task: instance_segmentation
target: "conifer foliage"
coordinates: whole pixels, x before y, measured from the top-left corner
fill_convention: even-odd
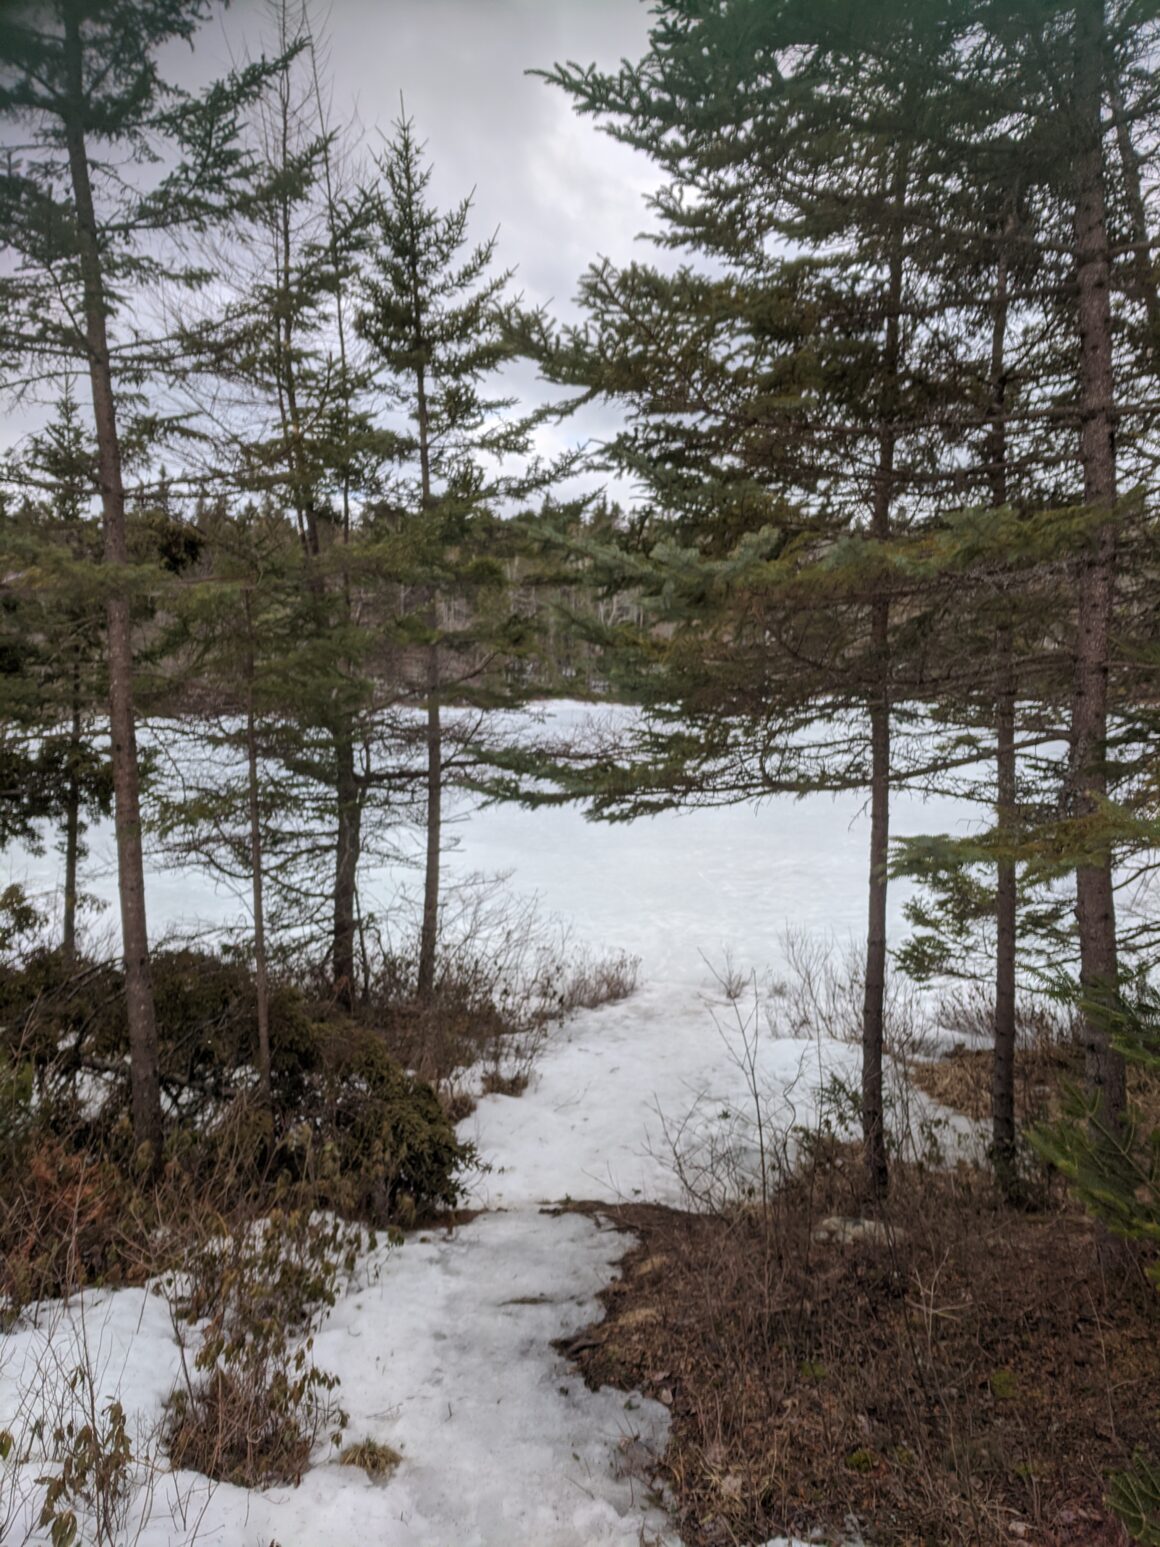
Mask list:
[[[0,238],[15,261],[0,298],[0,353],[35,378],[60,370],[82,371],[89,379],[95,440],[95,482],[103,513],[104,565],[110,578],[106,610],[110,744],[116,816],[121,914],[132,1063],[133,1117],[136,1139],[159,1161],[162,1123],[143,869],[124,470],[124,393],[151,352],[148,347],[121,352],[116,329],[134,285],[163,278],[194,281],[187,263],[158,254],[155,239],[229,218],[250,191],[250,170],[236,145],[239,115],[253,95],[261,72],[251,71],[192,98],[163,82],[156,56],[166,42],[190,39],[207,12],[206,0],[159,0],[148,5],[62,0],[55,4],[24,3],[6,7],[0,22],[0,119],[27,127],[30,148],[11,160],[0,181]],[[171,161],[167,170],[135,182],[119,175],[122,157],[144,171],[165,149]]]
[[[1115,804],[1133,765],[1109,755],[1109,714],[1139,711],[1139,683],[1116,675],[1123,559],[1148,529],[1146,445],[1153,426],[1150,196],[1141,148],[1155,144],[1155,18],[1136,7],[1088,0],[1071,5],[798,4],[791,0],[661,3],[645,58],[611,73],[567,63],[547,75],[605,130],[651,156],[666,179],[656,199],[664,245],[685,256],[679,269],[593,267],[582,285],[588,321],[560,334],[542,318],[525,319],[524,340],[556,381],[623,405],[625,426],[608,455],[647,490],[644,513],[598,560],[605,585],[642,587],[672,631],[663,649],[610,640],[651,660],[652,724],[638,742],[635,766],[559,772],[566,788],[586,786],[608,815],[659,804],[865,784],[871,807],[870,901],[863,1032],[863,1110],[868,1188],[882,1191],[881,1059],[890,790],[908,782],[953,784],[969,759],[994,759],[994,832],[941,850],[941,873],[989,870],[996,941],[995,1152],[1010,1177],[1015,1144],[1012,1097],[1019,865],[1032,878],[1075,874],[1075,933],[1090,1085],[1109,1129],[1124,1111],[1123,1067],[1102,1021],[1116,1014],[1115,857],[1131,845],[1132,818]],[[1054,801],[1020,806],[1019,754],[1066,736]],[[931,877],[931,848],[908,851]]]

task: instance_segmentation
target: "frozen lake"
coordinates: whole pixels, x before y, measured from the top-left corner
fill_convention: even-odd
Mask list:
[[[512,892],[537,895],[545,910],[572,924],[577,937],[599,948],[623,949],[641,957],[643,979],[701,983],[706,975],[699,952],[716,964],[727,949],[741,967],[776,967],[784,926],[845,941],[865,936],[868,829],[864,794],[778,796],[761,803],[670,812],[619,825],[588,821],[578,807],[480,806],[464,795],[449,798],[447,882],[477,874],[509,874]],[[245,924],[249,911],[245,890],[231,888],[200,869],[168,866],[154,851],[147,876],[150,925],[153,936]],[[892,835],[903,836],[935,831],[968,832],[986,813],[952,798],[922,799],[901,791],[892,800]],[[105,935],[115,924],[115,868],[111,825],[93,828],[81,887],[107,906],[91,929]],[[359,873],[363,909],[390,917],[401,887],[414,892],[419,873],[396,865],[369,863]],[[51,847],[43,857],[14,850],[5,856],[6,878],[44,895],[60,886],[61,862]],[[548,708],[548,729],[579,724],[588,711],[576,704],[555,704]],[[891,886],[890,917],[892,944],[901,938],[906,884]],[[421,835],[403,832],[400,840],[419,854]]]

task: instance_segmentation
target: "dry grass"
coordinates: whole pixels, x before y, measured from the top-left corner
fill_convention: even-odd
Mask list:
[[[366,1439],[345,1447],[339,1455],[339,1465],[362,1468],[373,1480],[383,1480],[389,1477],[401,1462],[402,1456],[391,1447],[373,1440]]]
[[[1016,1118],[1022,1128],[1061,1117],[1069,1088],[1083,1087],[1083,1049],[1073,1042],[1043,1041],[1017,1051],[1015,1061]],[[956,1048],[936,1061],[913,1060],[907,1071],[913,1083],[942,1105],[981,1121],[990,1120],[993,1055],[990,1049]],[[1128,1099],[1140,1109],[1146,1129],[1160,1127],[1160,1071],[1131,1062],[1128,1067]]]
[[[398,1061],[441,1090],[456,1090],[465,1071],[485,1071],[497,1082],[525,1084],[552,1028],[570,1014],[623,999],[635,990],[640,960],[623,951],[600,955],[573,939],[566,923],[541,911],[535,898],[513,897],[498,883],[474,878],[452,891],[444,902],[433,989],[425,998],[418,994],[416,948],[411,940],[398,944],[376,932],[367,972],[367,981],[357,1014],[380,1033]]]
[[[751,1210],[714,1217],[628,1207],[620,1218],[641,1237],[605,1296],[607,1319],[568,1346],[590,1383],[637,1387],[671,1407],[673,1423],[665,1464],[683,1538],[691,1547],[763,1542],[782,1533],[842,1539],[853,1523],[875,1547],[1011,1547],[1117,1547],[1127,1540],[1103,1504],[1104,1480],[1140,1444],[1154,1443],[1160,1364],[1154,1293],[1133,1270],[1122,1283],[1104,1281],[1088,1217],[1063,1202],[1045,1214],[1005,1210],[986,1177],[969,1169],[924,1177],[898,1166],[881,1238],[821,1242],[815,1231],[822,1216],[850,1212],[856,1158],[838,1152],[832,1166],[795,1177],[766,1214]]]

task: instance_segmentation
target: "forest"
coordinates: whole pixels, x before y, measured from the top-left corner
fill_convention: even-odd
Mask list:
[[[603,65],[525,57],[516,4],[489,0],[514,71],[650,167],[649,226],[627,263],[592,254],[570,309],[527,300],[502,232],[480,235],[475,193],[442,203],[422,121],[387,103],[367,131],[340,109],[323,17],[300,0],[274,0],[228,70],[206,74],[218,0],[7,0],[0,8],[0,376],[10,420],[0,441],[0,1421],[0,1543],[340,1542],[460,1543],[1160,1544],[1160,705],[1160,73],[1160,5],[1143,0],[652,0],[641,57]],[[495,1497],[486,1434],[500,1401],[512,1409],[507,1504]],[[461,1271],[483,1286],[454,1313],[443,1304]],[[544,874],[550,911],[508,880]]]

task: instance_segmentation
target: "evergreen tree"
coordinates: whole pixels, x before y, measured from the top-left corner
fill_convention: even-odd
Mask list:
[[[684,721],[671,737],[646,732],[637,768],[588,767],[572,786],[600,784],[605,807],[868,782],[872,837],[863,1100],[869,1183],[881,1188],[880,1050],[889,788],[902,777],[929,783],[984,752],[996,758],[997,963],[995,1146],[1004,1166],[1011,1157],[1015,955],[1014,864],[1021,850],[1077,871],[1080,974],[1090,1008],[1097,978],[1114,1004],[1115,939],[1111,861],[1132,830],[1109,808],[1108,687],[1116,542],[1124,540],[1128,507],[1115,503],[1110,425],[1119,422],[1118,457],[1141,467],[1147,410],[1136,391],[1138,366],[1114,355],[1112,250],[1125,251],[1136,302],[1122,308],[1122,337],[1144,337],[1149,284],[1137,261],[1147,217],[1132,181],[1141,168],[1122,131],[1146,133],[1153,96],[1140,88],[1115,116],[1130,230],[1116,233],[1108,218],[1108,128],[1099,105],[1118,82],[1144,80],[1153,22],[1135,7],[906,5],[693,4],[660,5],[647,58],[612,75],[567,65],[549,76],[616,136],[647,152],[669,177],[656,199],[668,243],[711,259],[715,276],[594,269],[583,285],[592,323],[559,339],[537,321],[526,339],[559,381],[625,402],[630,420],[607,459],[649,491],[634,553],[604,559],[612,585],[641,585],[678,629],[675,645],[635,647],[635,660]],[[1070,720],[1070,815],[1025,834],[1017,807],[1017,697],[1029,685],[1043,706],[1026,732],[1034,742]],[[819,726],[844,705],[866,712],[868,765],[819,751]],[[957,730],[945,748],[900,743],[906,717],[926,720],[933,704],[947,723],[993,724],[992,745]],[[1117,1104],[1117,1062],[1089,1015],[1089,1079]]]
[[[594,269],[583,286],[594,324],[540,350],[559,380],[632,401],[633,425],[611,448],[621,470],[646,481],[656,527],[684,543],[656,588],[688,597],[689,653],[661,687],[709,746],[691,753],[722,799],[740,795],[730,741],[747,742],[757,773],[746,792],[867,785],[871,795],[871,841],[863,1041],[863,1113],[867,1182],[874,1193],[887,1183],[882,1091],[889,794],[900,761],[894,742],[907,681],[919,678],[929,604],[885,552],[952,472],[943,466],[929,406],[934,389],[921,351],[933,303],[925,263],[943,212],[932,160],[941,146],[957,8],[877,4],[852,17],[848,7],[736,2],[711,8],[677,3],[660,7],[648,58],[614,76],[568,66],[550,76],[621,138],[649,153],[671,179],[656,199],[671,243],[708,257],[727,277]],[[831,745],[795,749],[793,731],[830,720]],[[865,717],[864,761],[851,758],[849,709]],[[949,373],[938,384],[954,412],[958,389]],[[697,649],[715,611],[713,648]]]
[[[161,1113],[143,870],[130,603],[124,579],[129,567],[118,374],[129,376],[134,355],[122,353],[116,329],[133,286],[144,279],[193,278],[186,264],[169,265],[158,253],[159,238],[228,217],[247,184],[247,168],[236,147],[237,114],[255,86],[255,71],[214,87],[198,98],[185,95],[161,80],[157,53],[171,40],[189,41],[210,10],[207,0],[153,0],[145,6],[120,0],[28,0],[7,7],[0,23],[0,118],[27,125],[26,148],[10,160],[0,180],[0,240],[15,260],[0,301],[0,353],[42,369],[80,368],[90,379],[109,588],[107,610],[110,724],[135,1135],[160,1156]],[[127,158],[138,166],[166,166],[147,187],[134,188],[117,163]]]
[[[382,453],[381,439],[367,421],[366,378],[349,327],[346,302],[364,235],[356,198],[339,184],[340,136],[328,123],[308,13],[287,3],[275,11],[279,61],[248,127],[247,140],[273,191],[240,235],[232,285],[215,293],[213,309],[184,327],[186,345],[214,376],[214,475],[244,499],[280,498],[297,527],[301,549],[301,583],[310,603],[300,622],[315,636],[313,695],[299,700],[300,746],[293,752],[294,770],[321,790],[333,830],[328,957],[336,995],[349,1008],[356,985],[357,874],[364,843],[364,819],[373,790],[365,776],[375,710],[375,688],[366,666],[374,635],[362,625],[351,570],[352,509],[364,496]]]
[[[24,739],[21,803],[60,828],[63,857],[61,956],[67,968],[76,957],[80,865],[85,856],[86,818],[108,814],[112,797],[109,762],[93,731],[93,719],[105,691],[103,606],[92,572],[100,553],[99,530],[88,516],[94,485],[93,456],[83,434],[70,382],[66,382],[55,417],[42,435],[33,436],[25,456],[6,471],[14,497],[2,544],[16,570],[2,622],[10,668],[4,675],[4,718]]]
[[[188,577],[176,597],[165,651],[172,670],[198,683],[200,708],[187,711],[183,729],[187,748],[156,798],[155,825],[168,852],[184,860],[194,857],[231,882],[243,883],[250,895],[257,1018],[257,1065],[262,1095],[270,1096],[270,942],[279,922],[300,929],[302,912],[296,892],[302,883],[302,783],[285,768],[300,751],[299,711],[303,687],[313,679],[316,642],[295,533],[282,514],[270,508],[249,506],[234,517],[219,509],[202,511],[201,524],[208,537],[206,562]],[[272,917],[271,894],[281,901],[289,894],[292,907]]]
[[[389,630],[400,645],[418,650],[422,660],[418,693],[424,716],[426,839],[417,992],[428,999],[434,989],[438,932],[444,784],[451,766],[443,708],[446,699],[489,706],[510,698],[498,664],[519,648],[523,625],[508,611],[501,559],[505,544],[501,516],[562,472],[529,461],[534,417],[512,417],[513,398],[486,394],[514,348],[504,317],[510,272],[493,272],[496,238],[468,247],[469,198],[443,213],[429,201],[430,166],[426,166],[410,120],[403,117],[376,165],[380,181],[368,198],[369,246],[356,325],[370,347],[374,371],[396,438],[380,507],[379,530],[392,529],[381,558],[399,590]],[[524,464],[513,473],[503,465],[514,457]]]

